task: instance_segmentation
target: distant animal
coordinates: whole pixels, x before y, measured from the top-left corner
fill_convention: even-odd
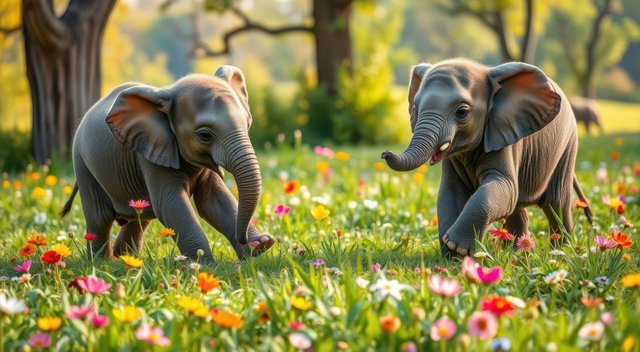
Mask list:
[[[469,254],[475,251],[475,234],[481,236],[492,222],[506,218],[505,228],[517,237],[528,232],[527,205],[538,205],[543,209],[553,233],[559,233],[562,226],[569,232],[572,228],[572,186],[581,199],[584,195],[574,174],[577,146],[577,129],[573,113],[562,90],[538,67],[519,62],[512,62],[490,67],[465,59],[452,59],[433,64],[420,64],[412,68],[408,96],[412,141],[401,155],[385,150],[381,155],[392,169],[400,171],[413,170],[427,162],[433,165],[443,160],[441,182],[437,201],[438,229],[441,249],[444,256]],[[588,207],[584,211],[591,222],[591,212]]]
[[[600,111],[598,105],[596,101],[592,99],[580,97],[571,97],[569,100],[577,122],[584,124],[587,134],[591,135],[591,130],[590,128],[593,123],[598,129],[600,134],[603,134],[603,129],[600,116],[601,116]]]
[[[261,189],[261,177],[259,165],[248,134],[252,122],[244,76],[239,68],[231,66],[222,66],[212,75],[197,74],[189,75],[166,87],[158,88],[139,83],[126,83],[116,88],[88,111],[77,128],[73,144],[73,160],[76,185],[62,211],[62,216],[69,212],[75,195],[79,189],[88,232],[98,236],[87,248],[92,251],[117,256],[135,249],[142,250],[143,231],[156,216],[163,225],[175,231],[180,252],[190,258],[212,264],[213,259],[207,240],[191,204],[191,196],[200,215],[227,238],[240,258],[250,254],[257,254],[271,247],[275,241],[272,236],[260,234],[250,221],[259,201]],[[224,183],[222,168],[229,170],[236,180],[239,197],[239,204]],[[142,211],[140,224],[135,210],[129,206],[129,201],[137,199],[150,200],[150,206]],[[110,230],[115,219],[122,226],[113,248],[110,243]],[[201,249],[203,257],[197,256]]]

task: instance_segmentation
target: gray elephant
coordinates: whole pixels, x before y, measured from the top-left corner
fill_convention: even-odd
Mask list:
[[[506,219],[505,227],[517,237],[528,231],[528,219],[525,207],[536,204],[544,210],[552,232],[560,233],[561,224],[570,232],[572,228],[572,210],[571,190],[573,186],[581,199],[584,195],[574,175],[574,167],[577,149],[577,131],[574,116],[561,89],[537,67],[519,62],[506,63],[491,68],[466,59],[453,59],[434,64],[419,64],[412,69],[408,95],[410,119],[413,136],[408,148],[400,155],[387,150],[380,155],[392,169],[400,171],[412,170],[427,162],[433,165],[442,160],[442,176],[437,202],[440,243],[443,255],[470,254],[475,250],[475,234],[482,235],[493,221]],[[587,207],[586,214],[591,222],[591,212]],[[562,220],[557,222],[554,212]]]
[[[73,157],[76,185],[61,214],[66,216],[79,189],[88,232],[94,233],[97,237],[89,247],[95,252],[118,256],[133,249],[142,250],[143,232],[152,219],[158,218],[164,226],[174,229],[177,234],[177,245],[181,253],[195,260],[200,249],[204,252],[201,262],[213,263],[213,258],[206,238],[191,204],[191,196],[200,215],[227,238],[240,258],[264,251],[272,246],[275,240],[272,236],[260,234],[250,222],[261,193],[261,176],[258,162],[248,134],[252,119],[249,109],[244,76],[238,68],[231,66],[222,66],[212,75],[195,74],[187,76],[164,88],[158,88],[138,83],[126,83],[116,88],[88,111],[77,129],[73,144]],[[235,176],[239,197],[238,203],[223,182],[222,167]],[[137,212],[127,204],[133,199],[150,200],[150,206],[142,211],[139,225]],[[122,226],[112,249],[110,243],[110,232],[114,219]]]
[[[603,132],[603,128],[601,123],[600,112],[598,105],[596,101],[592,99],[580,97],[571,97],[569,101],[577,122],[580,123],[580,122],[584,124],[587,134],[591,134],[590,126],[593,124],[598,128],[600,134],[604,133]]]

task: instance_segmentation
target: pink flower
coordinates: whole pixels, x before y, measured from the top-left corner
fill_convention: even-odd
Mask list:
[[[88,306],[71,306],[68,313],[67,312],[67,317],[70,319],[76,319],[81,320],[85,319],[90,316],[95,312],[95,306],[96,305],[92,304]]]
[[[470,317],[468,321],[467,326],[469,333],[476,336],[481,339],[488,339],[493,337],[497,334],[498,328],[498,321],[494,314],[486,311],[475,311]]]
[[[28,343],[31,347],[35,348],[42,349],[46,348],[50,346],[51,340],[49,336],[45,333],[41,332],[37,332],[29,338]]]
[[[532,250],[536,245],[535,240],[528,234],[523,234],[523,235],[519,237],[516,243],[516,247],[521,250],[526,252]]]
[[[440,341],[442,340],[446,341],[450,339],[455,335],[457,328],[454,322],[447,318],[443,318],[434,322],[431,326],[430,331],[430,335],[431,339],[435,341]]]
[[[91,241],[95,240],[97,236],[95,234],[91,233],[86,233],[84,237],[86,241]]]
[[[30,268],[32,264],[32,260],[27,260],[20,264],[15,267],[15,270],[20,273],[24,273],[29,272]]]
[[[275,208],[275,210],[276,214],[282,217],[283,217],[289,213],[291,209],[288,207],[282,204],[278,204]]]
[[[96,294],[98,295],[104,293],[109,290],[112,286],[111,284],[107,283],[104,280],[91,276],[90,277],[78,280],[77,285],[83,290],[89,293]]]
[[[372,269],[374,273],[378,273],[380,271],[381,265],[378,263],[374,263],[372,267]]]
[[[334,151],[327,147],[318,146],[314,147],[314,153],[318,155],[326,157],[330,159],[334,157],[335,155]]]
[[[473,282],[479,283],[480,279],[477,272],[480,265],[469,256],[465,256],[464,261],[463,259],[461,270],[461,274],[469,280]]]
[[[494,267],[490,269],[481,267],[479,265],[476,272],[480,281],[485,284],[492,284],[497,282],[501,280],[502,274],[502,269],[499,267]]]
[[[599,235],[601,236],[596,236],[594,239],[596,244],[601,250],[605,250],[610,249],[616,246],[616,242],[611,238],[607,238],[604,236]]]
[[[300,330],[304,329],[305,326],[303,322],[297,321],[292,321],[289,326],[291,330]]]
[[[515,237],[505,229],[501,228],[502,229],[493,229],[488,231],[491,235],[501,240],[506,241],[512,241]]]
[[[142,211],[146,208],[150,206],[149,202],[145,200],[130,200],[129,202],[129,206],[135,210],[137,214],[142,214]]]
[[[613,322],[613,320],[614,318],[612,313],[610,312],[603,312],[601,315],[601,319],[602,323],[606,326],[610,326]]]
[[[313,261],[314,268],[317,269],[318,269],[325,265],[325,261],[322,259],[318,258]]]
[[[452,297],[456,295],[461,291],[461,287],[458,281],[454,279],[448,279],[444,278],[437,274],[434,274],[429,279],[428,286],[431,291],[437,294],[441,295],[445,297]]]
[[[146,342],[151,345],[156,345],[161,347],[166,346],[170,344],[170,340],[164,336],[164,333],[162,329],[149,326],[145,324],[135,331],[135,335],[138,340]]]
[[[99,328],[105,327],[109,322],[109,320],[107,316],[98,314],[96,314],[91,317],[91,323],[94,327]]]

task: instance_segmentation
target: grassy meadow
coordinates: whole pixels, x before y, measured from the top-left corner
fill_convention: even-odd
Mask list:
[[[577,174],[595,215],[593,227],[589,225],[580,209],[573,214],[577,224],[566,245],[552,251],[547,224],[540,209],[530,208],[532,249],[522,250],[488,235],[477,245],[479,252],[463,264],[441,259],[437,239],[436,198],[440,174],[439,166],[402,174],[391,171],[377,158],[384,147],[362,147],[331,150],[306,147],[301,139],[259,153],[264,182],[263,194],[256,218],[258,228],[277,237],[276,245],[264,255],[240,262],[224,238],[203,222],[218,265],[208,268],[180,257],[169,232],[156,221],[146,230],[145,249],[131,258],[89,258],[84,254],[87,242],[80,202],[77,198],[69,216],[61,220],[57,215],[74,181],[65,167],[29,167],[21,173],[2,174],[0,199],[0,350],[157,350],[184,351],[207,350],[307,351],[426,350],[542,350],[553,351],[612,350],[637,351],[640,347],[640,305],[639,220],[640,136],[636,133],[581,138]]]

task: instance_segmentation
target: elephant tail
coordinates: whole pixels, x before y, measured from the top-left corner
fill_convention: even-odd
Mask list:
[[[580,199],[586,203],[586,198],[574,174],[573,181],[573,187]],[[583,208],[586,216],[590,224],[594,223],[593,222],[593,217],[592,212],[587,202],[587,206]]]
[[[77,182],[76,182],[70,195],[62,210],[61,210],[59,214],[61,217],[65,217],[69,212],[71,209],[73,201],[78,191],[78,186]]]

